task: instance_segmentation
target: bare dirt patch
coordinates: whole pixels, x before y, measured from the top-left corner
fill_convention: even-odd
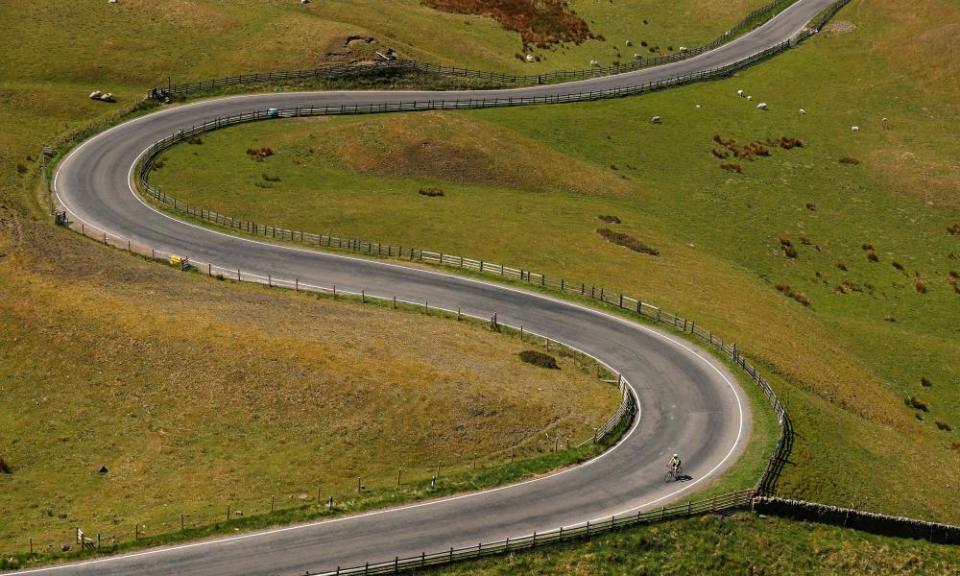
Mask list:
[[[541,48],[545,48],[553,44],[568,42],[579,44],[590,39],[601,38],[591,32],[586,21],[579,17],[566,0],[421,0],[424,5],[442,11],[454,13],[479,15],[494,19],[505,29],[514,31],[520,34],[524,46],[534,45]]]

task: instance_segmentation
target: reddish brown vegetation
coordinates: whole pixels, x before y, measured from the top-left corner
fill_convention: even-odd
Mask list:
[[[795,258],[799,255],[797,251],[790,240],[785,238],[780,238],[780,245],[786,256],[790,258]]]
[[[817,211],[817,207],[816,204],[812,203],[807,203],[806,206],[807,209],[811,211],[815,212]]]
[[[840,294],[845,294],[853,292],[862,292],[862,288],[858,284],[845,280],[840,283],[834,288],[834,292]]]
[[[735,163],[724,163],[720,165],[721,169],[728,170],[726,171],[734,172],[739,174],[742,173],[742,165]]]
[[[917,273],[914,281],[914,285],[917,292],[921,294],[926,294],[928,290],[925,280]]]
[[[948,233],[952,234],[953,235],[960,235],[960,223],[955,223],[947,228]]]
[[[550,369],[559,369],[559,366],[555,357],[542,352],[530,350],[525,350],[518,355],[523,362],[537,366]]]
[[[428,197],[442,197],[446,195],[443,190],[436,188],[430,187],[428,188],[421,188],[418,192],[418,194]]]
[[[910,407],[923,412],[928,412],[929,408],[927,404],[914,396],[910,396],[905,399],[905,403]]]
[[[921,377],[920,384],[921,382],[921,386],[927,388],[932,387],[932,383],[929,379],[925,377]]]
[[[598,219],[606,223],[618,224],[622,223],[619,217],[612,215],[599,215]]]
[[[950,432],[953,430],[952,425],[951,427],[948,423],[938,420],[935,423],[936,425],[941,431]]]
[[[811,301],[805,293],[801,292],[795,291],[785,282],[781,282],[776,287],[778,291],[795,300],[804,306],[811,306]]]
[[[844,262],[838,262],[836,265],[837,268],[842,271],[848,271],[848,269]]]
[[[606,228],[597,229],[597,233],[610,242],[627,248],[636,252],[648,254],[654,256],[658,256],[660,251],[645,244],[639,240],[621,232],[616,232]]]
[[[424,5],[439,10],[454,13],[480,15],[494,19],[504,28],[519,33],[524,46],[534,45],[541,48],[545,48],[552,44],[567,42],[579,44],[590,39],[604,40],[602,36],[596,35],[591,32],[587,23],[570,8],[566,0],[421,0]]]
[[[859,165],[860,161],[854,158],[850,157],[843,157],[839,159],[840,164],[855,165]]]
[[[263,147],[258,149],[247,149],[246,154],[252,157],[255,161],[262,162],[266,158],[272,156],[274,153],[272,149],[268,147]]]
[[[803,142],[797,139],[783,136],[778,139],[768,139],[764,141],[755,141],[741,146],[733,139],[726,139],[719,134],[715,134],[712,141],[720,146],[711,150],[712,155],[719,159],[726,159],[731,155],[739,159],[751,161],[756,157],[768,157],[772,154],[770,148],[778,147],[788,150],[797,147],[803,147]],[[721,168],[729,170],[734,166],[740,166],[733,164],[722,164]],[[807,204],[808,208],[815,211],[816,207],[810,208],[811,204]],[[741,173],[742,169],[732,170]]]

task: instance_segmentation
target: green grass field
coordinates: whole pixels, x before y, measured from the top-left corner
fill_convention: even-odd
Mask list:
[[[587,104],[488,111],[286,121],[233,128],[169,152],[153,181],[169,194],[225,213],[292,228],[410,245],[508,263],[626,291],[680,311],[741,344],[777,381],[798,426],[797,446],[781,487],[787,495],[958,522],[960,510],[951,504],[960,485],[960,334],[960,298],[953,275],[960,267],[960,238],[947,230],[960,219],[960,170],[951,159],[960,154],[951,126],[958,117],[956,63],[942,52],[943,42],[954,42],[937,25],[957,15],[956,4],[927,0],[906,15],[896,11],[897,2],[853,2],[829,30],[798,49],[729,79],[631,99]],[[802,148],[769,147],[769,157],[717,159],[715,136],[745,144],[784,137],[801,139]],[[603,226],[624,232],[660,250],[658,257],[632,253],[601,238],[596,231]],[[246,148],[271,146],[276,154],[260,163],[245,155]],[[422,197],[420,188],[442,188],[444,197]],[[623,224],[601,224],[598,215],[618,215]],[[726,161],[741,164],[742,175],[719,168]],[[752,103],[735,96],[741,87],[754,97]],[[648,123],[653,114],[664,116],[663,126]],[[788,296],[806,294],[808,307]],[[917,473],[931,465],[943,474]],[[767,112],[754,108],[760,100],[770,104]]]

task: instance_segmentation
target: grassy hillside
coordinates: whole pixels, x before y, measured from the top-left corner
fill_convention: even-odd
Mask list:
[[[901,1],[852,2],[829,29],[800,48],[729,79],[627,100],[536,108],[268,123],[208,135],[202,145],[171,150],[155,179],[166,192],[223,212],[295,228],[422,246],[594,282],[648,298],[694,318],[738,342],[774,376],[798,426],[798,444],[781,486],[784,494],[957,522],[960,509],[953,505],[960,480],[960,287],[960,235],[953,232],[960,219],[958,144],[952,129],[960,114],[960,80],[949,47],[958,44],[948,24],[960,18],[960,6],[943,0],[924,0],[903,11]],[[597,234],[601,227],[626,234],[660,250],[656,257],[625,250]],[[246,147],[271,146],[277,154],[261,163],[245,156]],[[424,197],[419,189],[442,188],[444,197]],[[622,224],[600,223],[599,215],[617,215]],[[662,126],[648,123],[654,114],[665,117]],[[753,101],[735,96],[741,87]],[[931,467],[944,473],[917,473]]]
[[[485,576],[516,574],[563,575],[607,574],[614,575],[682,575],[691,574],[714,575],[839,575],[878,576],[922,574],[932,576],[953,576],[960,561],[960,549],[904,539],[881,537],[830,527],[755,516],[750,514],[736,514],[728,517],[707,517],[678,521],[596,537],[590,541],[537,551],[512,554],[504,559],[497,558],[429,572],[433,574]]]
[[[521,460],[581,442],[616,409],[619,399],[616,389],[564,359],[558,372],[523,364],[517,355],[530,345],[472,325],[251,287],[236,286],[137,261],[59,232],[28,232],[22,240],[31,253],[6,256],[0,265],[0,319],[5,327],[0,336],[0,453],[12,471],[0,476],[0,507],[11,521],[0,525],[0,550],[21,551],[29,535],[37,545],[67,543],[73,526],[131,537],[138,522],[151,534],[172,529],[184,512],[194,524],[221,518],[227,505],[250,514],[268,507],[272,496],[285,506],[307,499],[356,496],[356,477],[370,490],[395,486],[398,468],[405,487],[424,481],[442,464],[444,476],[472,467],[475,454],[482,469],[506,466],[514,456]],[[121,260],[117,266],[103,266],[104,259]]]

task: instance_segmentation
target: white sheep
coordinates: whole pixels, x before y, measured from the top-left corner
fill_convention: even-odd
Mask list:
[[[633,45],[633,42],[629,39],[625,41],[625,46],[629,47]]]
[[[757,104],[756,108],[762,110],[768,110],[768,106],[767,103],[763,102],[761,102]]]
[[[535,61],[535,58],[533,54],[527,53],[525,56],[525,58],[526,62],[530,63]]]
[[[594,59],[590,60],[590,65],[591,67],[595,67],[599,66],[599,62],[596,60],[592,60]]]
[[[750,101],[752,100],[752,97],[752,96],[750,95],[746,96],[746,98],[749,102]]]
[[[744,91],[745,90],[741,89],[737,91],[737,95],[742,98],[744,97]]]
[[[91,92],[89,96],[90,99],[95,100],[99,100],[103,93],[98,90],[94,90],[96,91]]]
[[[696,103],[695,108],[699,110],[700,108],[701,110],[701,105]]]
[[[679,52],[684,53],[688,52],[688,48],[684,46],[680,46],[682,47],[679,47]]]
[[[851,131],[855,132],[859,132],[860,131],[860,127],[856,125],[852,126],[851,127]]]
[[[799,112],[801,115],[805,115],[806,114],[806,110],[802,108],[799,111]]]
[[[115,102],[115,99],[112,93],[105,93],[100,96],[99,100],[106,102]]]
[[[662,123],[662,119],[660,116],[656,115],[652,117],[651,118],[651,123],[656,124],[660,124]]]

